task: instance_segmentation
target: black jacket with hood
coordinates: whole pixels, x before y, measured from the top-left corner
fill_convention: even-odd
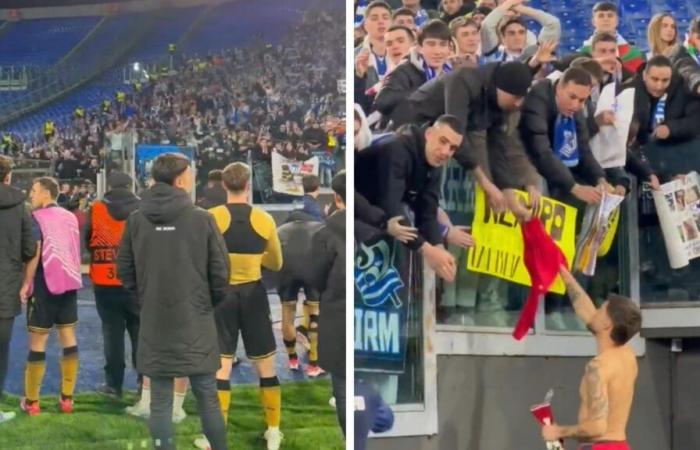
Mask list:
[[[388,74],[381,89],[376,95],[374,103],[374,108],[380,112],[386,118],[399,125],[411,122],[413,118],[408,100],[409,96],[427,81],[423,68],[423,60],[414,48],[407,58],[397,65],[392,72]]]
[[[279,285],[282,286],[292,281],[309,279],[309,275],[307,273],[310,269],[309,261],[313,260],[314,256],[311,251],[313,236],[324,225],[305,212],[296,210],[291,213],[286,223],[280,226],[277,230],[282,250],[283,258],[283,266],[279,273]]]
[[[224,297],[229,281],[229,258],[224,240],[212,216],[205,210],[195,207],[186,191],[159,182],[143,193],[140,208],[128,218],[118,256],[118,274],[126,289],[136,294],[141,304],[141,324],[138,343],[137,368],[139,372],[149,376],[178,377],[213,373],[221,367],[213,306]]]
[[[346,210],[339,210],[328,218],[325,226],[314,235],[312,245],[311,276],[309,283],[321,293],[320,302],[319,325],[319,365],[328,372],[345,375],[346,365],[345,327],[346,297],[345,283],[346,269],[346,245]]]
[[[500,63],[490,63],[476,68],[470,67],[461,67],[449,73],[425,83],[410,96],[411,111],[414,115],[412,122],[419,123],[432,122],[442,115],[447,114],[453,115],[459,119],[463,128],[462,135],[466,137],[469,132],[488,130],[491,126],[503,124],[504,116],[496,102],[496,89],[492,81],[495,70]],[[473,151],[469,147],[468,139],[464,139],[462,145],[454,157],[467,171],[476,168],[477,160]]]
[[[409,248],[416,250],[426,241],[434,245],[443,243],[442,237],[437,219],[438,200],[440,193],[442,169],[430,166],[426,160],[425,149],[425,129],[414,125],[407,125],[391,137],[373,144],[370,148],[357,153],[355,157],[355,188],[368,202],[386,213],[385,217],[406,216],[403,204],[408,205],[415,215],[415,223],[420,235],[408,244]]]
[[[21,305],[19,295],[23,279],[23,264],[29,261],[35,256],[37,249],[37,242],[32,237],[32,219],[29,211],[25,203],[25,198],[21,191],[0,182],[0,318],[7,319],[15,317],[21,313]]]

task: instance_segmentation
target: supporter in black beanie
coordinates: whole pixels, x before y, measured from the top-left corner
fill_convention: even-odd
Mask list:
[[[532,71],[526,64],[518,62],[507,62],[499,65],[495,70],[493,77],[494,85],[499,89],[509,94],[519,97],[524,97],[532,83],[533,77]]]

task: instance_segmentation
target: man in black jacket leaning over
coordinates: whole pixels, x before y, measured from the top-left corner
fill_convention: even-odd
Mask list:
[[[473,170],[475,179],[483,189],[490,204],[495,210],[504,210],[505,198],[500,189],[526,189],[536,196],[537,173],[525,154],[515,132],[508,132],[509,124],[518,118],[514,115],[521,105],[533,78],[532,72],[527,65],[519,62],[487,64],[476,68],[464,67],[425,84],[410,96],[410,102],[416,123],[431,122],[443,113],[454,116],[462,122],[460,132],[465,138],[455,158],[465,170]]]
[[[609,188],[603,170],[595,159],[589,145],[588,128],[582,112],[591,91],[592,79],[589,73],[579,68],[568,68],[558,81],[544,79],[535,84],[525,98],[520,124],[521,138],[533,163],[548,184],[550,196],[565,201],[572,195],[577,199],[588,204],[596,204],[602,199],[602,187]]]
[[[325,226],[314,235],[312,243],[312,269],[309,273],[312,277],[311,284],[321,291],[319,319],[319,365],[331,375],[338,419],[343,432],[346,431],[345,414],[346,401],[345,326],[346,297],[345,284],[346,266],[345,262],[346,250],[346,211],[345,207],[346,175],[342,170],[332,180],[336,210],[327,220]]]
[[[12,160],[5,156],[0,155],[0,236],[4,236],[0,241],[0,285],[2,289],[0,293],[0,397],[2,396],[9,358],[9,345],[15,317],[21,313],[20,293],[23,277],[23,265],[34,257],[37,251],[36,241],[32,237],[32,221],[29,211],[25,206],[25,197],[20,190],[10,186],[11,180]],[[0,412],[0,423],[11,419],[16,415],[12,412]]]
[[[187,158],[179,154],[168,153],[159,156],[153,164],[152,175],[155,184],[143,193],[140,209],[128,218],[118,257],[118,274],[126,289],[137,295],[142,306],[137,358],[137,370],[151,378],[151,414],[149,424],[155,449],[175,449],[175,441],[171,418],[173,406],[173,378],[189,377],[205,433],[213,450],[227,449],[225,429],[218,402],[215,374],[220,366],[214,310],[214,305],[223,298],[229,277],[229,266],[226,246],[213,218],[204,210],[194,207],[189,194],[193,187],[194,178]]]
[[[442,278],[452,282],[456,274],[456,264],[453,256],[444,248],[443,235],[437,217],[438,204],[441,182],[441,167],[447,163],[462,143],[461,125],[459,120],[453,116],[444,115],[438,118],[432,126],[422,128],[412,125],[408,125],[391,137],[362,152],[356,154],[355,184],[357,191],[371,203],[385,212],[388,219],[407,216],[403,204],[407,204],[411,214],[415,216],[415,223],[419,233],[418,237],[407,244],[410,249],[421,252],[428,264]]]

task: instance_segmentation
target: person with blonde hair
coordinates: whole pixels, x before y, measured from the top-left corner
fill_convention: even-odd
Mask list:
[[[649,23],[647,33],[647,38],[650,50],[646,57],[649,59],[656,55],[670,56],[676,47],[680,46],[676,21],[669,12],[655,14]]]

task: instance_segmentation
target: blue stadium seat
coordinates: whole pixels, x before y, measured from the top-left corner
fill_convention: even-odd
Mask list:
[[[185,33],[204,10],[204,7],[200,6],[199,7],[181,8],[165,11],[157,17],[152,27],[152,31],[131,55],[129,55],[129,61],[134,62],[144,62],[153,60],[155,58],[167,55],[167,48],[169,44],[176,44]]]
[[[298,0],[294,2],[281,2],[277,0],[257,0],[254,8],[250,8],[248,3],[242,2],[225,3],[213,8],[208,15],[205,21],[183,46],[183,51],[188,54],[207,55],[222,49],[245,45],[257,36],[261,36],[267,42],[276,43],[287,33],[289,29],[301,16],[306,6],[314,4],[315,0]],[[262,21],[267,24],[264,28],[260,28],[257,24]],[[232,26],[231,17],[236,17],[236,25]],[[284,10],[286,14],[280,14],[280,10]]]
[[[652,14],[650,5],[644,0],[631,0],[633,1],[623,2],[622,1],[620,10],[623,17],[628,18],[634,19],[641,18],[650,18]]]
[[[0,66],[13,65],[24,65],[47,66],[55,63],[78,43],[96,26],[100,19],[99,17],[79,17],[77,18],[43,19],[25,20],[9,24],[9,30],[0,39]]]

